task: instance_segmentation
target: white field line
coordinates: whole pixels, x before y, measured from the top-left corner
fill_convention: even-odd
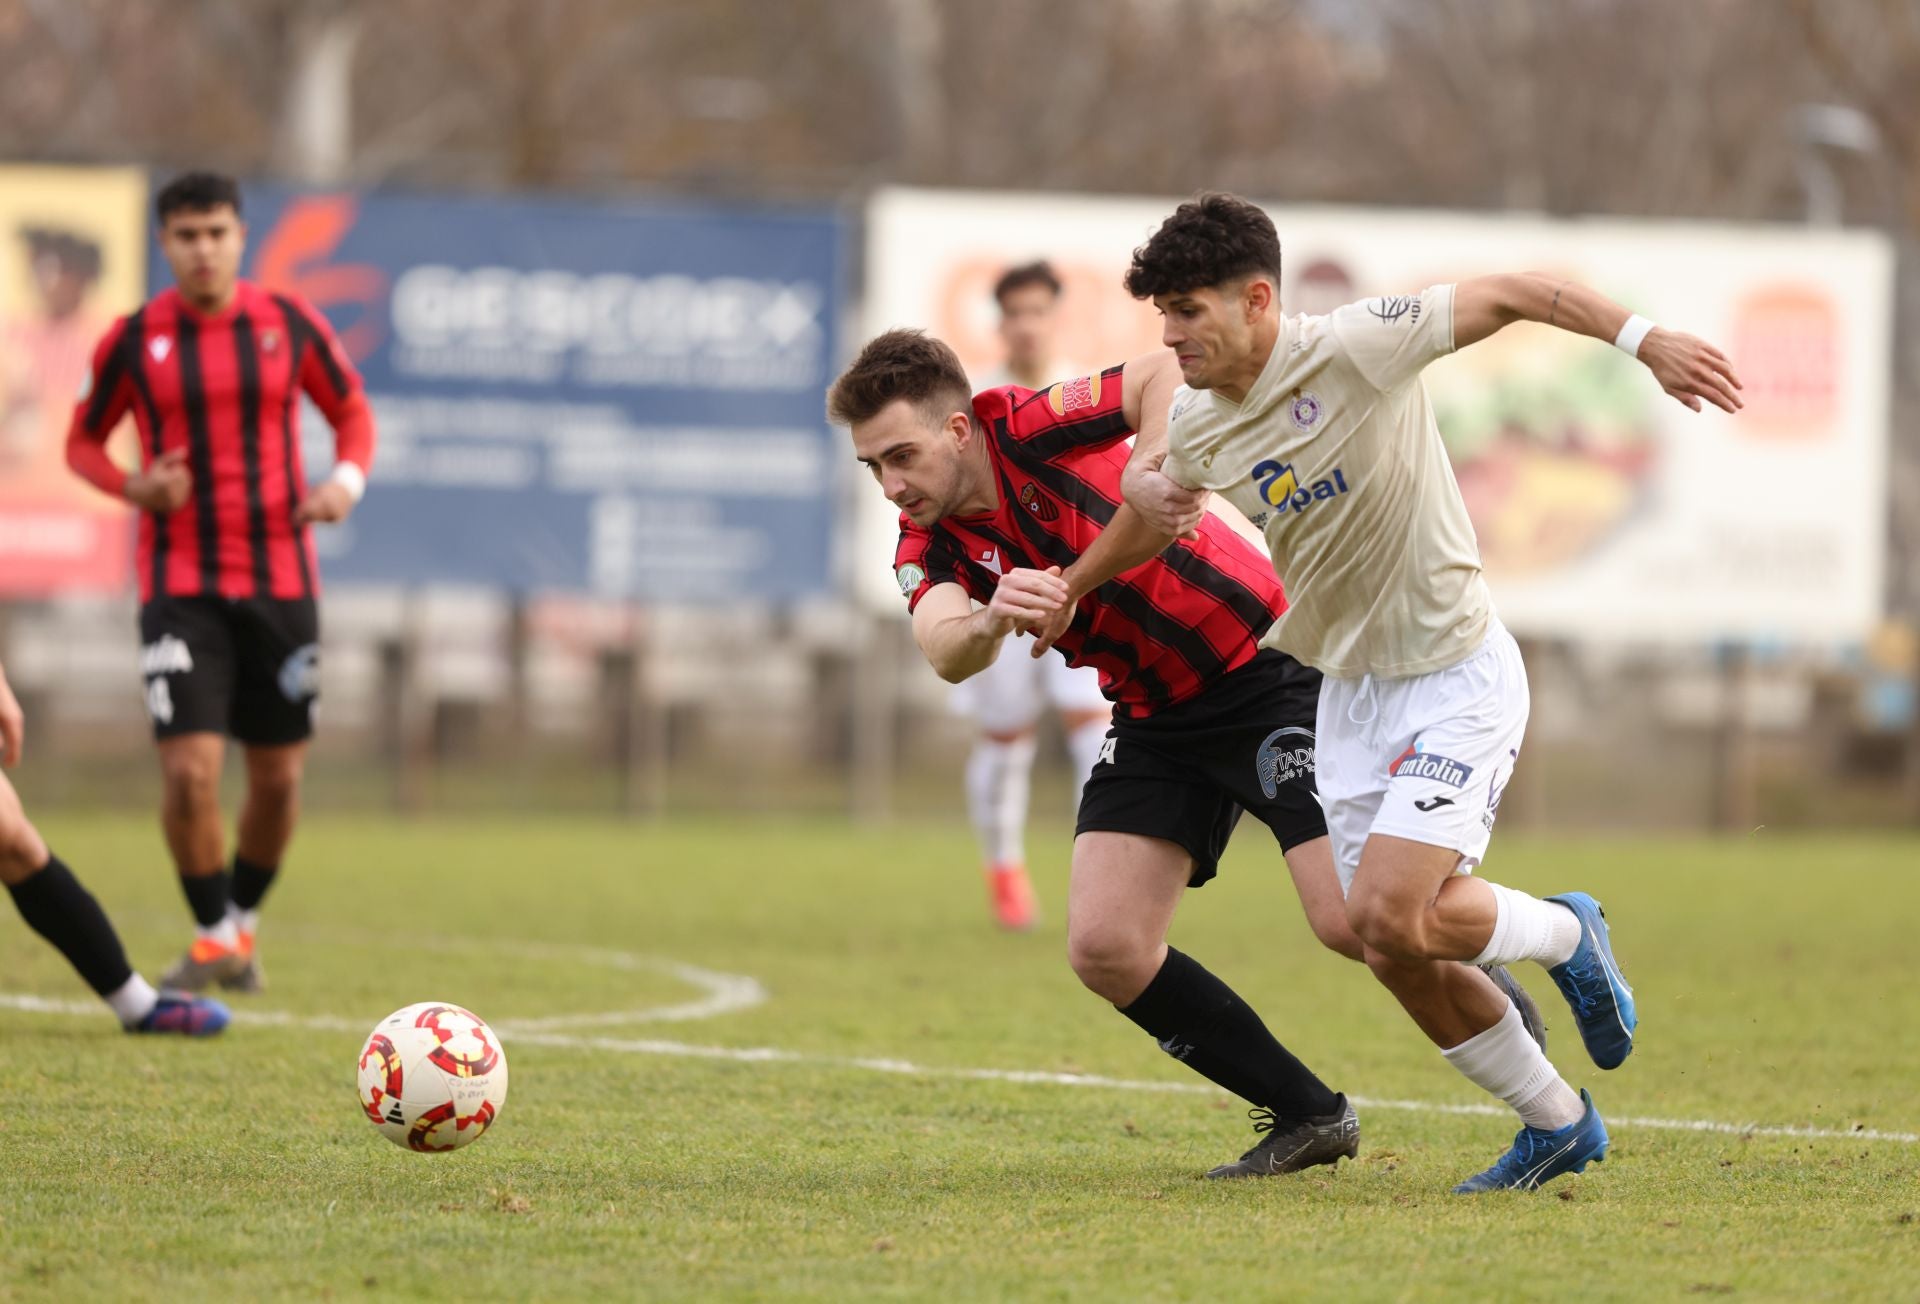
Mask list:
[[[580,1036],[541,1030],[554,1021],[532,1020],[496,1025],[506,1042],[555,1048],[698,1059],[754,1064],[794,1064],[864,1071],[939,1080],[986,1081],[1154,1093],[1221,1095],[1218,1088],[1197,1083],[1137,1080],[1052,1071],[930,1066],[899,1059],[816,1055],[778,1048],[701,1045],[668,1040]],[[1885,1142],[1910,1145],[1920,1144],[1920,1133],[1863,1128],[1847,1129],[1637,1116],[1608,1116],[1607,1126],[1756,1137]],[[1510,1110],[1489,1104],[1399,1100],[1353,1096],[1359,1108],[1431,1114],[1511,1118]],[[239,1011],[233,1016],[237,1024],[359,1033],[369,1026],[365,1020],[274,1012]],[[101,1004],[0,993],[0,1008],[51,1014],[105,1014]],[[621,1015],[588,1016],[598,1022],[615,1022]],[[645,1012],[625,1017],[638,1022]]]

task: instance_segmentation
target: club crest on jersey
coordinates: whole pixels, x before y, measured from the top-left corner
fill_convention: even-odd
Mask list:
[[[1056,416],[1065,416],[1076,411],[1097,406],[1101,392],[1101,375],[1094,374],[1074,380],[1056,383],[1047,390],[1048,405]]]
[[[1433,780],[1457,788],[1463,788],[1473,773],[1473,767],[1441,755],[1424,751],[1423,744],[1417,739],[1389,767],[1389,777],[1403,777]]]
[[[148,342],[148,350],[155,363],[163,363],[171,352],[172,344],[171,338],[166,335],[156,335]]]
[[[1301,513],[1316,502],[1335,498],[1350,491],[1341,468],[1335,468],[1330,477],[1305,485],[1300,482],[1292,466],[1270,459],[1256,464],[1250,474],[1263,500],[1283,516],[1288,512]]]
[[[1303,432],[1310,431],[1320,420],[1324,410],[1320,399],[1312,391],[1296,390],[1291,403],[1290,412],[1291,420],[1298,430]]]
[[[280,332],[276,329],[267,329],[262,332],[260,339],[260,348],[263,353],[270,354],[277,352],[279,348],[281,340]]]
[[[924,569],[917,564],[908,563],[899,567],[896,572],[896,579],[903,596],[911,597],[927,577]]]
[[[1053,522],[1059,518],[1059,508],[1052,498],[1045,494],[1032,482],[1028,482],[1019,492],[1019,502],[1040,521]]]

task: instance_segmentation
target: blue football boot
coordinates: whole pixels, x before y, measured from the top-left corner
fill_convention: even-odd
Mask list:
[[[1545,898],[1568,907],[1579,918],[1583,936],[1570,960],[1547,971],[1573,1010],[1583,1042],[1593,1062],[1602,1069],[1618,1068],[1632,1051],[1637,1018],[1632,989],[1625,981],[1611,947],[1603,909],[1593,897],[1585,893],[1573,892]]]
[[[161,990],[154,1008],[138,1023],[125,1025],[128,1032],[148,1034],[177,1034],[195,1038],[217,1035],[227,1027],[231,1017],[227,1007],[218,1001],[194,996],[184,992]]]
[[[1500,1189],[1531,1190],[1564,1173],[1581,1173],[1589,1162],[1604,1162],[1609,1146],[1609,1135],[1586,1090],[1580,1092],[1586,1110],[1579,1121],[1554,1131],[1523,1126],[1512,1147],[1489,1168],[1453,1187],[1454,1194],[1471,1194]]]

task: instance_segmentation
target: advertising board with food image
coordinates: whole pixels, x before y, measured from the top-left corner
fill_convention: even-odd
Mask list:
[[[1802,229],[1271,206],[1283,247],[1282,302],[1287,313],[1323,314],[1347,302],[1500,271],[1545,271],[1590,285],[1658,323],[1711,339],[1730,355],[1746,387],[1742,414],[1693,413],[1663,394],[1640,364],[1602,343],[1536,326],[1518,326],[1428,367],[1427,383],[1502,617],[1521,635],[1648,643],[1762,639],[1809,643],[1857,642],[1879,622],[1883,589],[1892,255],[1875,234]],[[1158,316],[1119,285],[1129,257],[1178,201],[896,190],[878,195],[869,214],[867,327],[923,326],[953,343],[975,376],[998,365],[990,288],[1000,267],[1048,257],[1064,282],[1065,352],[1105,366],[1157,346]],[[898,603],[889,581],[894,517],[868,493],[856,553],[863,594]]]

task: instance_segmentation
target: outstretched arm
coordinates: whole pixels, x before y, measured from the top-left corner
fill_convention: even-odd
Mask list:
[[[1732,414],[1744,406],[1740,383],[1727,357],[1718,348],[1694,336],[1652,325],[1593,289],[1542,272],[1492,275],[1459,282],[1454,291],[1453,340],[1456,350],[1475,343],[1518,321],[1537,322],[1625,347],[1652,372],[1667,393],[1697,413],[1705,400]],[[1622,336],[1630,322],[1635,329]]]

